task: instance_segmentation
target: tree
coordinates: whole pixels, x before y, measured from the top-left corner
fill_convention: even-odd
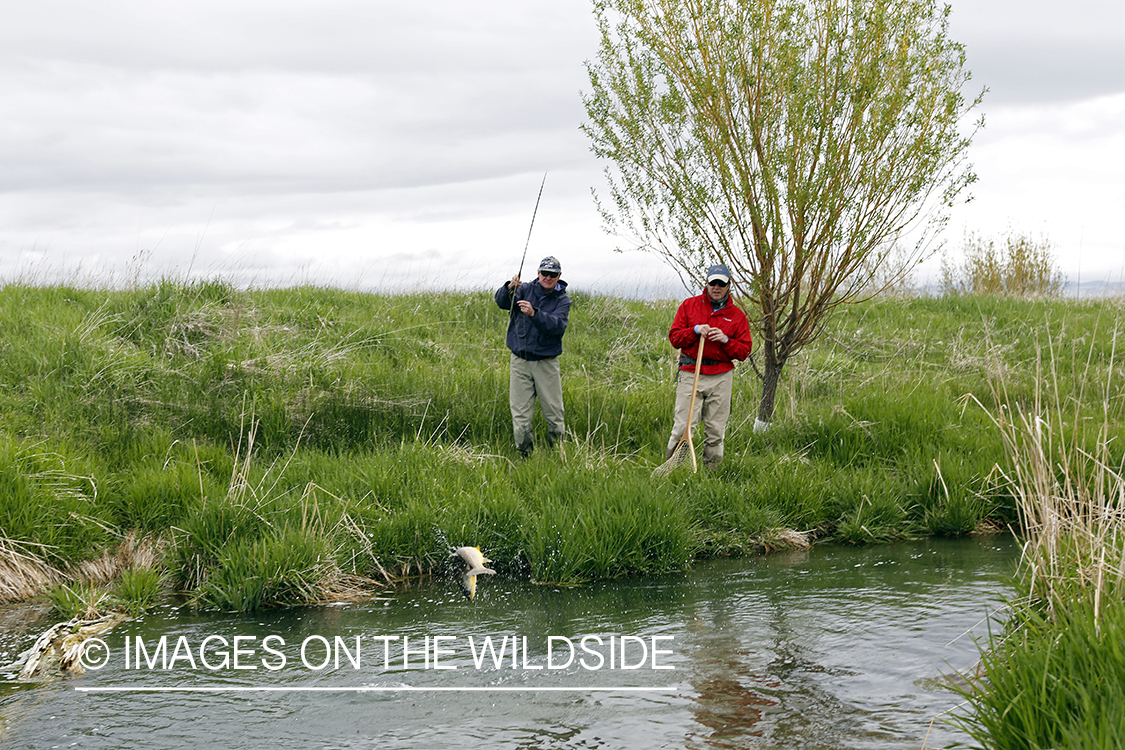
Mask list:
[[[908,232],[919,260],[959,193],[975,179],[964,158],[972,136],[961,133],[966,115],[981,99],[967,100],[960,91],[968,79],[962,46],[947,37],[948,8],[939,9],[933,0],[594,0],[602,40],[595,60],[586,63],[591,89],[583,95],[588,118],[583,127],[597,155],[612,162],[606,169],[613,204],[598,204],[608,229],[663,257],[688,285],[701,286],[703,269],[719,260],[746,282],[739,289],[759,316],[762,393],[756,428],[764,428],[772,418],[778,381],[786,362],[821,333],[831,310],[870,294],[871,271]]]

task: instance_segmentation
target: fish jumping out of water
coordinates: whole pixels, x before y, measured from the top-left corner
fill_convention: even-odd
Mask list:
[[[484,557],[479,547],[465,546],[454,549],[452,556],[460,557],[467,567],[462,575],[461,582],[462,587],[468,599],[473,600],[476,590],[476,576],[482,574],[494,575],[495,571],[484,566],[493,561]]]

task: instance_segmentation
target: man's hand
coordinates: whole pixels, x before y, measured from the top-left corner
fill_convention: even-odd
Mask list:
[[[513,291],[520,286],[520,279],[517,273],[508,284],[508,288]]]
[[[536,312],[534,308],[530,302],[526,300],[519,300],[517,303],[521,312],[533,318]]]
[[[704,324],[698,325],[698,332],[701,337],[705,337],[710,341],[726,344],[730,338],[717,327],[712,327]]]

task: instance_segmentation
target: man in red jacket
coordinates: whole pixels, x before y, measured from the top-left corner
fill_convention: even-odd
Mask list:
[[[700,340],[706,338],[694,412],[690,420],[692,427],[702,415],[705,435],[703,462],[706,467],[716,469],[723,459],[723,445],[732,397],[734,361],[740,361],[749,356],[752,344],[747,317],[731,300],[729,295],[730,271],[725,265],[714,265],[707,270],[706,285],[702,294],[685,300],[677,310],[668,337],[672,345],[681,350],[673,430],[668,444],[667,457],[671,457],[689,424],[688,411]]]

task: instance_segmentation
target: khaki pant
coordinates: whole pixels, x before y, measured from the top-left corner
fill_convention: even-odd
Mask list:
[[[716,467],[722,462],[725,431],[730,412],[734,370],[715,375],[701,374],[691,422],[693,429],[702,416],[705,437],[702,463],[712,468]],[[668,445],[668,452],[673,451],[683,437],[688,421],[688,408],[691,396],[694,373],[680,370],[678,380],[673,428]]]
[[[533,431],[532,422],[535,402],[537,398],[548,428],[548,444],[553,445],[562,439],[565,429],[560,367],[557,357],[533,361],[524,360],[512,354],[510,368],[510,405],[516,449],[526,453],[533,448]]]

